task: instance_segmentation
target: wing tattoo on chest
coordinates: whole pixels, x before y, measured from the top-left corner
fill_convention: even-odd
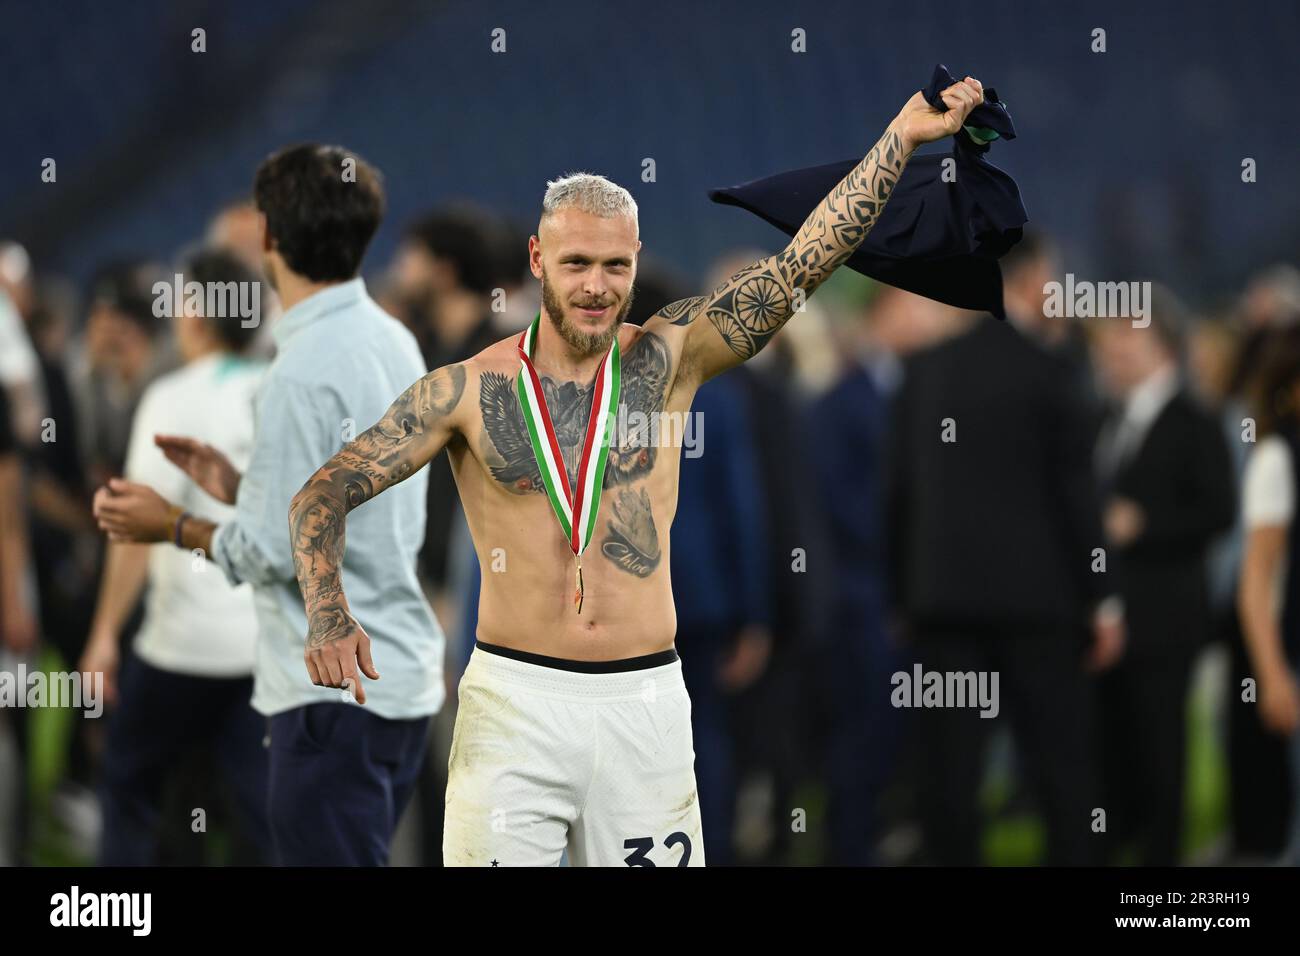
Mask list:
[[[666,399],[671,357],[664,338],[651,332],[642,334],[623,356],[621,373],[622,389],[612,433],[603,488],[629,483],[650,474],[656,459],[657,424]],[[514,376],[488,370],[480,378],[480,409],[484,427],[483,452],[493,478],[517,494],[546,493],[519,404]],[[543,392],[571,484],[577,481],[576,471],[591,412],[592,385],[541,377]]]

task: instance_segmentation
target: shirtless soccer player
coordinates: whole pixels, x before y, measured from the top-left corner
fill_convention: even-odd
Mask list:
[[[345,515],[447,450],[482,569],[477,642],[462,681],[447,785],[444,858],[451,865],[555,865],[567,848],[572,865],[701,865],[704,861],[687,696],[674,646],[676,617],[669,575],[669,530],[676,506],[679,452],[646,442],[636,422],[683,420],[701,383],[754,356],[810,294],[854,251],[875,223],[915,146],[956,133],[983,96],[979,82],[968,77],[942,93],[948,112],[934,111],[917,92],[858,166],[819,204],[784,251],[751,264],[711,293],[669,304],[640,328],[625,324],[640,250],[636,204],[625,190],[598,176],[575,175],[549,185],[530,252],[532,273],[542,281],[543,312],[525,333],[502,340],[462,363],[433,370],[402,394],[382,419],[322,466],[293,499],[289,515],[297,573],[309,620],[305,660],[313,683],[351,689],[364,704],[365,679],[380,679],[363,624],[352,617],[345,595]]]

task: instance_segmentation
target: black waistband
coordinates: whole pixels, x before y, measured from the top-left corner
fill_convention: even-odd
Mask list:
[[[678,660],[678,655],[674,648],[634,658],[604,661],[577,661],[552,657],[486,643],[476,640],[475,647],[483,651],[518,661],[573,672],[596,674],[617,673],[651,668],[670,664]]]

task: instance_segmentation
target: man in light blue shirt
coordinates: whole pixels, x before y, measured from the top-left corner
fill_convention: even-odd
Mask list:
[[[234,581],[254,584],[260,634],[253,706],[268,716],[316,702],[338,702],[338,691],[311,684],[302,659],[307,621],[294,570],[287,517],[288,502],[320,464],[386,411],[393,395],[426,372],[413,335],[369,298],[360,277],[318,292],[289,309],[272,330],[279,351],[256,402],[257,428],[254,455],[239,487],[235,520],[215,528],[209,557]],[[365,607],[376,659],[385,664],[385,679],[368,686],[364,707],[382,717],[401,721],[436,713],[443,699],[441,634],[417,581],[415,563],[423,538],[427,472],[421,471],[372,508],[363,509],[350,524],[344,568],[350,600]]]
[[[254,451],[243,477],[215,449],[191,439],[161,435],[157,441],[169,458],[218,499],[236,504],[235,518],[219,526],[191,517],[144,486],[115,480],[95,498],[100,525],[116,540],[170,540],[187,549],[199,549],[233,581],[253,584],[259,632],[252,706],[270,718],[270,819],[279,863],[290,865],[382,864],[387,861],[390,837],[415,784],[425,749],[428,719],[443,703],[443,634],[418,584],[415,565],[424,534],[427,473],[422,470],[351,520],[343,571],[352,607],[364,615],[385,680],[352,694],[312,684],[303,660],[308,625],[296,578],[287,517],[291,498],[320,464],[385,413],[393,396],[427,372],[414,336],[373,302],[357,274],[362,256],[382,216],[383,198],[378,172],[339,148],[310,146],[289,148],[269,158],[258,170],[254,196],[265,221],[266,271],[287,310],[272,330],[279,352],[257,397]]]

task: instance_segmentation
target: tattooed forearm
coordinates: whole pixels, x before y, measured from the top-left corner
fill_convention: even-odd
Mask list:
[[[316,472],[292,499],[289,516],[294,566],[309,618],[308,646],[315,647],[346,636],[352,626],[343,592],[340,571],[345,544],[345,521],[347,513],[413,473],[442,448],[450,434],[447,418],[459,403],[465,384],[465,369],[458,365],[440,369],[423,377],[402,394],[379,422],[348,444]]]
[[[702,310],[735,357],[745,361],[761,350],[790,317],[800,301],[807,298],[837,268],[849,258],[875,224],[898,181],[909,154],[896,131],[890,127],[861,162],[836,187],[810,214],[794,238],[781,253],[754,263],[736,275],[704,300],[684,300],[673,305],[684,307],[688,315]],[[672,324],[685,324],[692,320],[678,313]]]
[[[861,163],[852,170],[810,215],[792,241],[777,258],[781,274],[786,284],[810,294],[858,248],[876,222],[899,179],[908,156],[896,132],[891,129],[886,131]]]

